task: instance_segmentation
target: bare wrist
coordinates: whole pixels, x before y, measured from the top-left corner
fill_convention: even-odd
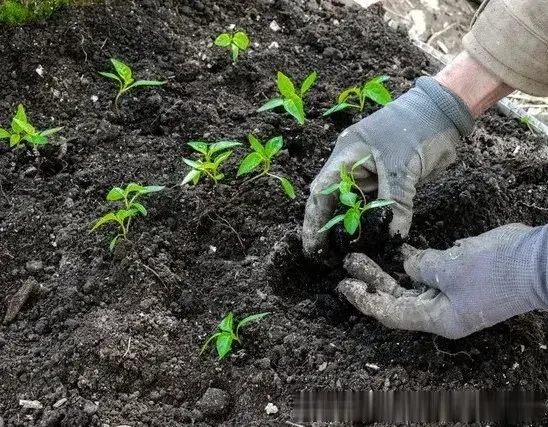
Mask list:
[[[454,60],[440,71],[434,78],[443,86],[450,90],[464,101],[470,110],[475,118],[499,100],[513,91],[511,87],[506,84],[496,76],[492,74],[483,66],[464,51],[457,56]]]

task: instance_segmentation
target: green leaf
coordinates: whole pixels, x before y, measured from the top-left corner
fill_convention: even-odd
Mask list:
[[[284,100],[280,98],[277,98],[270,100],[258,109],[257,111],[260,112],[266,111],[275,108],[279,107],[283,105],[284,105]]]
[[[109,192],[106,197],[107,201],[116,201],[124,199],[125,195],[125,193],[123,189],[119,187],[113,187]]]
[[[147,194],[161,191],[165,189],[165,186],[152,185],[150,186],[145,186],[138,192],[141,194]]]
[[[213,177],[216,179],[214,180],[218,181],[222,180],[225,176],[223,173],[219,173]]]
[[[32,144],[39,145],[43,145],[47,144],[47,138],[43,136],[39,135],[27,135],[23,137],[23,140],[30,142]]]
[[[301,86],[301,90],[300,91],[301,97],[305,97],[304,96],[312,86],[315,82],[317,78],[317,71],[316,73],[315,71],[310,74],[307,77],[303,82]]]
[[[21,136],[18,134],[12,134],[10,138],[10,147],[17,146],[18,146],[21,140]]]
[[[283,146],[283,138],[282,136],[278,136],[271,139],[266,143],[264,148],[264,152],[268,158],[272,157],[280,151]]]
[[[218,167],[234,152],[231,150],[227,151],[226,151],[218,155],[215,159],[213,163],[216,167]]]
[[[352,172],[357,168],[367,162],[372,156],[373,155],[369,154],[366,156],[354,163],[351,169]]]
[[[32,135],[36,135],[36,131],[34,127],[28,123],[20,120],[21,119],[14,118],[13,121],[19,128],[20,129],[28,134]]]
[[[289,180],[283,177],[279,177],[283,188],[285,192],[290,199],[295,199],[296,195],[293,186]]]
[[[222,334],[219,332],[218,332],[209,337],[206,341],[202,346],[201,349],[200,354],[203,354],[207,348],[210,342]]]
[[[331,194],[336,191],[339,190],[339,183],[335,183],[326,188],[322,190],[321,190],[320,194],[328,195]]]
[[[167,81],[146,80],[139,80],[132,84],[131,85],[128,89],[131,88],[139,87],[144,86],[159,86],[163,85],[167,83]]]
[[[222,320],[218,327],[221,331],[225,332],[229,332],[232,333],[233,331],[233,317],[234,317],[232,312],[229,312]]]
[[[223,48],[227,47],[231,44],[232,40],[232,36],[230,34],[224,33],[222,34],[221,34],[215,39],[214,43],[216,46],[223,47]]]
[[[366,204],[363,209],[363,211],[364,211],[375,208],[387,206],[392,204],[396,202],[393,201],[383,200],[376,200]]]
[[[242,32],[238,32],[234,34],[232,42],[240,49],[242,50],[246,50],[248,48],[249,44],[249,39],[246,33]]]
[[[338,98],[337,103],[339,104],[343,103],[348,99],[350,95],[354,95],[359,99],[361,94],[360,89],[357,87],[351,87],[341,92]]]
[[[323,114],[324,117],[332,114],[336,112],[344,110],[350,108],[351,106],[350,104],[346,103],[342,102],[344,103],[338,104],[332,107],[325,112]]]
[[[349,235],[354,235],[360,224],[360,218],[361,216],[359,211],[355,209],[349,209],[344,216],[344,227]]]
[[[238,169],[237,175],[238,177],[249,173],[257,167],[263,162],[263,159],[259,153],[253,152],[244,158],[240,165]]]
[[[271,313],[269,312],[264,312],[262,313],[254,314],[246,317],[239,321],[239,322],[236,329],[236,336],[238,336],[238,333],[239,329],[251,323],[256,322],[261,320],[265,317]]]
[[[99,72],[100,75],[104,77],[118,81],[120,83],[122,83],[121,79],[116,75],[112,73],[108,72]]]
[[[48,136],[58,132],[64,128],[62,127],[55,127],[57,128],[48,129],[41,132],[40,131],[40,136]]]
[[[277,84],[279,92],[286,98],[290,98],[295,95],[295,89],[293,84],[291,80],[285,75],[281,72],[279,71],[277,74]]]
[[[118,224],[118,220],[116,216],[113,212],[109,212],[98,220],[90,230],[90,233],[94,231],[105,224],[109,222],[117,222]]]
[[[233,341],[233,337],[232,333],[225,332],[220,334],[217,338],[216,345],[217,352],[219,357],[217,358],[220,360],[224,358],[231,350]]]
[[[117,73],[122,79],[127,86],[133,82],[132,71],[130,67],[121,61],[111,57],[111,61]]]
[[[342,214],[334,217],[329,221],[319,230],[318,229],[318,233],[327,231],[335,225],[343,221],[345,216],[346,215]]]
[[[186,144],[188,145],[196,151],[205,155],[208,153],[208,146],[209,145],[204,142],[198,141],[191,141]]]
[[[232,59],[233,63],[236,63],[238,58],[239,53],[239,49],[236,45],[232,44],[231,46],[232,52]]]
[[[185,177],[180,185],[184,185],[190,182],[193,182],[193,185],[197,183],[200,177],[202,172],[196,169],[192,169]]]
[[[236,141],[221,141],[210,144],[209,148],[210,154],[212,154],[241,145],[241,143]]]
[[[284,100],[284,107],[286,111],[296,119],[299,124],[303,125],[305,122],[304,108],[301,99],[296,96],[292,97],[294,98]]]
[[[265,149],[258,139],[252,134],[248,134],[248,140],[250,144],[254,151],[265,157],[266,156]]]
[[[351,192],[352,186],[352,182],[347,179],[345,179],[341,181],[339,185],[339,190],[341,194],[347,194]]]
[[[371,99],[377,103],[384,106],[385,105],[392,101],[392,97],[390,93],[382,83],[377,82],[373,81],[374,82],[369,82],[365,84],[363,91],[364,96]]]
[[[11,137],[11,133],[6,130],[2,128],[0,128],[0,139],[9,139]]]
[[[348,174],[347,168],[345,163],[341,163],[341,167],[340,174],[341,181],[346,181],[350,179],[350,178]]]
[[[116,235],[111,241],[109,245],[110,250],[113,251],[115,248],[119,238],[124,236],[120,234],[118,235]]]
[[[386,75],[378,75],[380,76],[373,77],[370,81],[370,82],[374,82],[381,83],[390,79],[390,76]]]
[[[135,208],[136,210],[144,216],[147,216],[147,211],[143,204],[136,202],[138,203],[132,203],[131,207]]]
[[[346,206],[352,207],[354,206],[356,202],[358,197],[356,193],[348,192],[344,193],[341,193],[339,199],[342,204]]]
[[[188,165],[194,169],[201,170],[203,169],[203,164],[200,162],[195,161],[185,158],[183,158],[183,161]]]
[[[16,114],[15,114],[14,118],[26,123],[28,123],[28,121],[25,110],[24,106],[21,104],[19,104],[17,110]]]
[[[125,194],[129,195],[131,193],[140,193],[144,188],[145,187],[136,183],[130,183],[126,186],[125,190]]]
[[[136,216],[134,215],[138,212],[137,209],[121,209],[116,212],[116,217],[119,222],[122,222],[129,217]]]

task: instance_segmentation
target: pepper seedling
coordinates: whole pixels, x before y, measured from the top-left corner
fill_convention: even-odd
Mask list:
[[[168,81],[144,80],[135,81],[133,77],[133,73],[130,67],[126,64],[112,57],[110,60],[114,67],[116,74],[109,72],[98,72],[102,76],[117,81],[119,85],[118,92],[115,99],[115,106],[118,110],[118,102],[121,95],[134,88],[139,87],[159,86],[164,85]]]
[[[384,86],[383,82],[389,79],[389,76],[382,75],[373,78],[365,83],[361,88],[357,86],[346,89],[338,96],[337,104],[332,107],[323,114],[323,116],[327,116],[336,112],[352,108],[357,109],[361,112],[363,112],[365,108],[367,99],[370,99],[383,106],[392,101],[392,97],[388,89]]]
[[[371,158],[370,154],[354,163],[349,172],[345,163],[341,164],[340,178],[340,182],[331,185],[327,188],[321,191],[321,194],[328,195],[333,193],[338,190],[339,192],[339,202],[346,208],[346,212],[335,216],[322,227],[318,232],[325,232],[337,224],[342,222],[347,233],[352,237],[358,229],[358,236],[355,241],[359,240],[361,233],[361,219],[363,214],[371,209],[390,205],[394,203],[393,201],[381,200],[375,200],[368,203],[365,195],[361,189],[357,184],[354,174],[357,168],[361,166]]]
[[[241,344],[241,338],[240,340],[239,330],[243,327],[253,322],[256,322],[261,320],[269,314],[269,312],[254,314],[246,317],[239,321],[234,331],[234,315],[230,311],[217,327],[218,332],[216,332],[208,338],[201,348],[200,354],[203,354],[211,341],[216,340],[216,348],[219,360],[223,359],[232,349],[232,346],[235,341]]]
[[[270,172],[272,158],[279,153],[283,145],[283,138],[280,136],[272,138],[263,146],[257,138],[253,135],[249,134],[248,139],[253,151],[243,159],[239,167],[237,174],[238,177],[250,173],[261,165],[262,165],[262,172],[249,180],[248,182],[261,177],[267,176],[275,178],[279,180],[285,192],[290,199],[294,199],[296,196],[293,186],[289,180],[285,178],[274,174]]]
[[[220,34],[216,39],[214,43],[215,45],[220,47],[225,48],[232,52],[232,59],[233,63],[237,62],[240,51],[246,51],[249,45],[249,36],[244,32],[240,31],[232,34],[226,33]]]
[[[283,106],[287,113],[288,113],[296,119],[299,124],[304,124],[306,119],[304,108],[304,103],[303,98],[315,82],[317,78],[317,73],[313,72],[306,77],[298,91],[296,90],[294,85],[290,78],[285,75],[281,72],[277,72],[277,84],[278,90],[282,97],[280,98],[275,98],[270,100],[258,109],[258,112],[262,112]]]
[[[242,144],[235,141],[221,141],[209,144],[199,141],[193,141],[186,143],[202,156],[199,160],[194,160],[183,158],[183,161],[193,169],[182,180],[182,185],[192,182],[195,186],[204,174],[210,178],[216,185],[225,175],[219,169],[232,153],[230,149]]]
[[[119,228],[118,232],[112,239],[109,246],[112,252],[120,238],[126,239],[132,219],[138,215],[147,216],[147,211],[143,204],[138,201],[141,196],[163,190],[165,186],[144,186],[134,183],[129,183],[125,189],[118,187],[112,188],[107,195],[106,200],[110,202],[117,202],[121,205],[119,209],[110,212],[101,217],[94,225],[91,229],[90,233],[95,231],[102,226],[111,222],[118,224]]]
[[[59,127],[41,131],[36,130],[34,126],[29,122],[23,105],[19,104],[16,113],[11,121],[11,132],[0,127],[0,139],[9,139],[9,146],[19,148],[22,142],[26,142],[34,146],[47,144],[48,140],[48,136],[58,132],[63,128]]]

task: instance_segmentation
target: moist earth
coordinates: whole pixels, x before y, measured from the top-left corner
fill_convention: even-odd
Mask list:
[[[397,97],[421,75],[436,70],[407,40],[405,35],[383,25],[381,8],[349,9],[336,2],[267,1],[141,1],[59,10],[49,21],[16,28],[2,28],[0,39],[0,121],[5,127],[20,101],[26,106],[30,120],[40,129],[65,126],[49,147],[37,151],[0,146],[0,262],[1,318],[8,317],[0,327],[0,426],[279,426],[289,419],[294,392],[313,389],[362,390],[523,389],[545,390],[548,379],[548,318],[544,312],[525,314],[456,342],[427,334],[390,330],[355,310],[333,291],[345,271],[312,263],[302,256],[300,232],[309,184],[324,163],[339,132],[360,117],[344,115],[327,120],[321,117],[342,89],[379,74],[390,75],[387,85]],[[458,160],[448,171],[419,189],[409,242],[419,247],[449,248],[456,239],[473,236],[505,223],[520,222],[533,226],[548,223],[548,151],[545,139],[531,134],[524,126],[492,111],[481,118],[474,133],[460,145]],[[188,140],[244,140],[249,131],[264,139],[282,134],[286,143],[273,168],[293,181],[299,197],[289,201],[277,183],[264,178],[247,185],[233,178],[248,145],[237,148],[225,169],[228,178],[216,186],[204,181],[195,187],[179,185],[188,170],[181,158],[192,156]],[[104,198],[110,187],[131,182],[168,186],[166,190],[144,200],[150,214],[133,222],[129,240],[110,253],[108,245],[111,228],[88,234],[92,222],[109,209]],[[306,97],[309,122],[303,127],[281,112],[256,113],[256,109],[276,93],[275,71],[282,70],[299,81],[316,69],[319,81]],[[269,318],[242,331],[242,346],[222,362],[212,352],[199,355],[200,346],[229,310],[238,318],[251,313],[270,311]],[[119,114],[112,109],[115,86],[97,74],[110,69],[111,56],[129,63],[138,78],[169,80],[164,87],[135,91],[122,98]],[[233,66],[227,52],[211,45],[215,36],[233,25],[249,32],[252,45]],[[400,281],[408,282],[394,252],[383,252],[375,259]],[[18,314],[7,310],[21,287],[31,292]],[[41,409],[23,408],[19,399],[39,401]],[[267,415],[266,404],[273,403],[280,411]],[[363,116],[377,109],[371,104]]]

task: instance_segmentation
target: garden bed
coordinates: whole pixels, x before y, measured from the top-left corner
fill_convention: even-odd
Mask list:
[[[30,280],[39,283],[15,320],[0,326],[0,425],[12,426],[175,426],[182,425],[279,426],[288,420],[293,392],[311,388],[406,390],[480,388],[545,388],[548,381],[548,317],[542,313],[530,313],[455,342],[425,334],[390,330],[361,315],[333,292],[344,271],[311,264],[302,255],[300,233],[308,187],[329,154],[332,141],[353,119],[347,116],[327,120],[321,117],[341,89],[382,73],[392,77],[387,84],[396,97],[410,87],[414,79],[433,70],[427,59],[400,34],[384,26],[380,8],[350,10],[337,3],[281,1],[141,1],[89,8],[60,10],[48,22],[1,30],[0,41],[0,122],[5,126],[20,101],[25,104],[30,119],[40,128],[64,125],[60,146],[52,145],[37,158],[32,152],[0,146],[0,293],[8,298]],[[535,225],[548,223],[548,150],[545,139],[532,135],[523,125],[492,112],[483,117],[473,135],[460,146],[458,163],[419,191],[409,242],[420,247],[448,248],[457,238],[472,236],[511,221]],[[260,180],[251,186],[229,178],[220,185],[178,186],[189,169],[181,159],[190,156],[189,140],[241,139],[252,131],[263,139],[281,134],[287,143],[274,168],[292,180],[299,196],[291,202],[277,186]],[[91,223],[106,210],[105,195],[112,186],[130,182],[168,186],[167,191],[148,197],[149,216],[134,222],[129,241],[110,254],[107,230],[89,235]],[[257,114],[256,109],[275,94],[275,72],[280,69],[299,80],[315,69],[319,80],[307,97],[309,122],[302,127],[280,112]],[[241,315],[269,310],[270,317],[243,332],[243,346],[220,363],[212,352],[199,356],[200,346],[228,310]],[[126,61],[140,78],[169,79],[164,88],[144,89],[123,98],[119,116],[112,109],[114,86],[96,73],[110,69],[110,56]],[[234,67],[227,52],[212,45],[213,38],[232,24],[248,31],[253,44]],[[230,401],[224,410],[196,404],[209,387],[223,390]],[[376,260],[405,283],[399,261],[387,255]],[[229,161],[228,173],[233,176],[246,144]],[[38,400],[44,409],[23,409],[18,400]],[[268,416],[264,409],[269,402],[280,410]],[[4,317],[7,303],[0,305],[0,318]],[[281,31],[269,29],[275,20]]]

